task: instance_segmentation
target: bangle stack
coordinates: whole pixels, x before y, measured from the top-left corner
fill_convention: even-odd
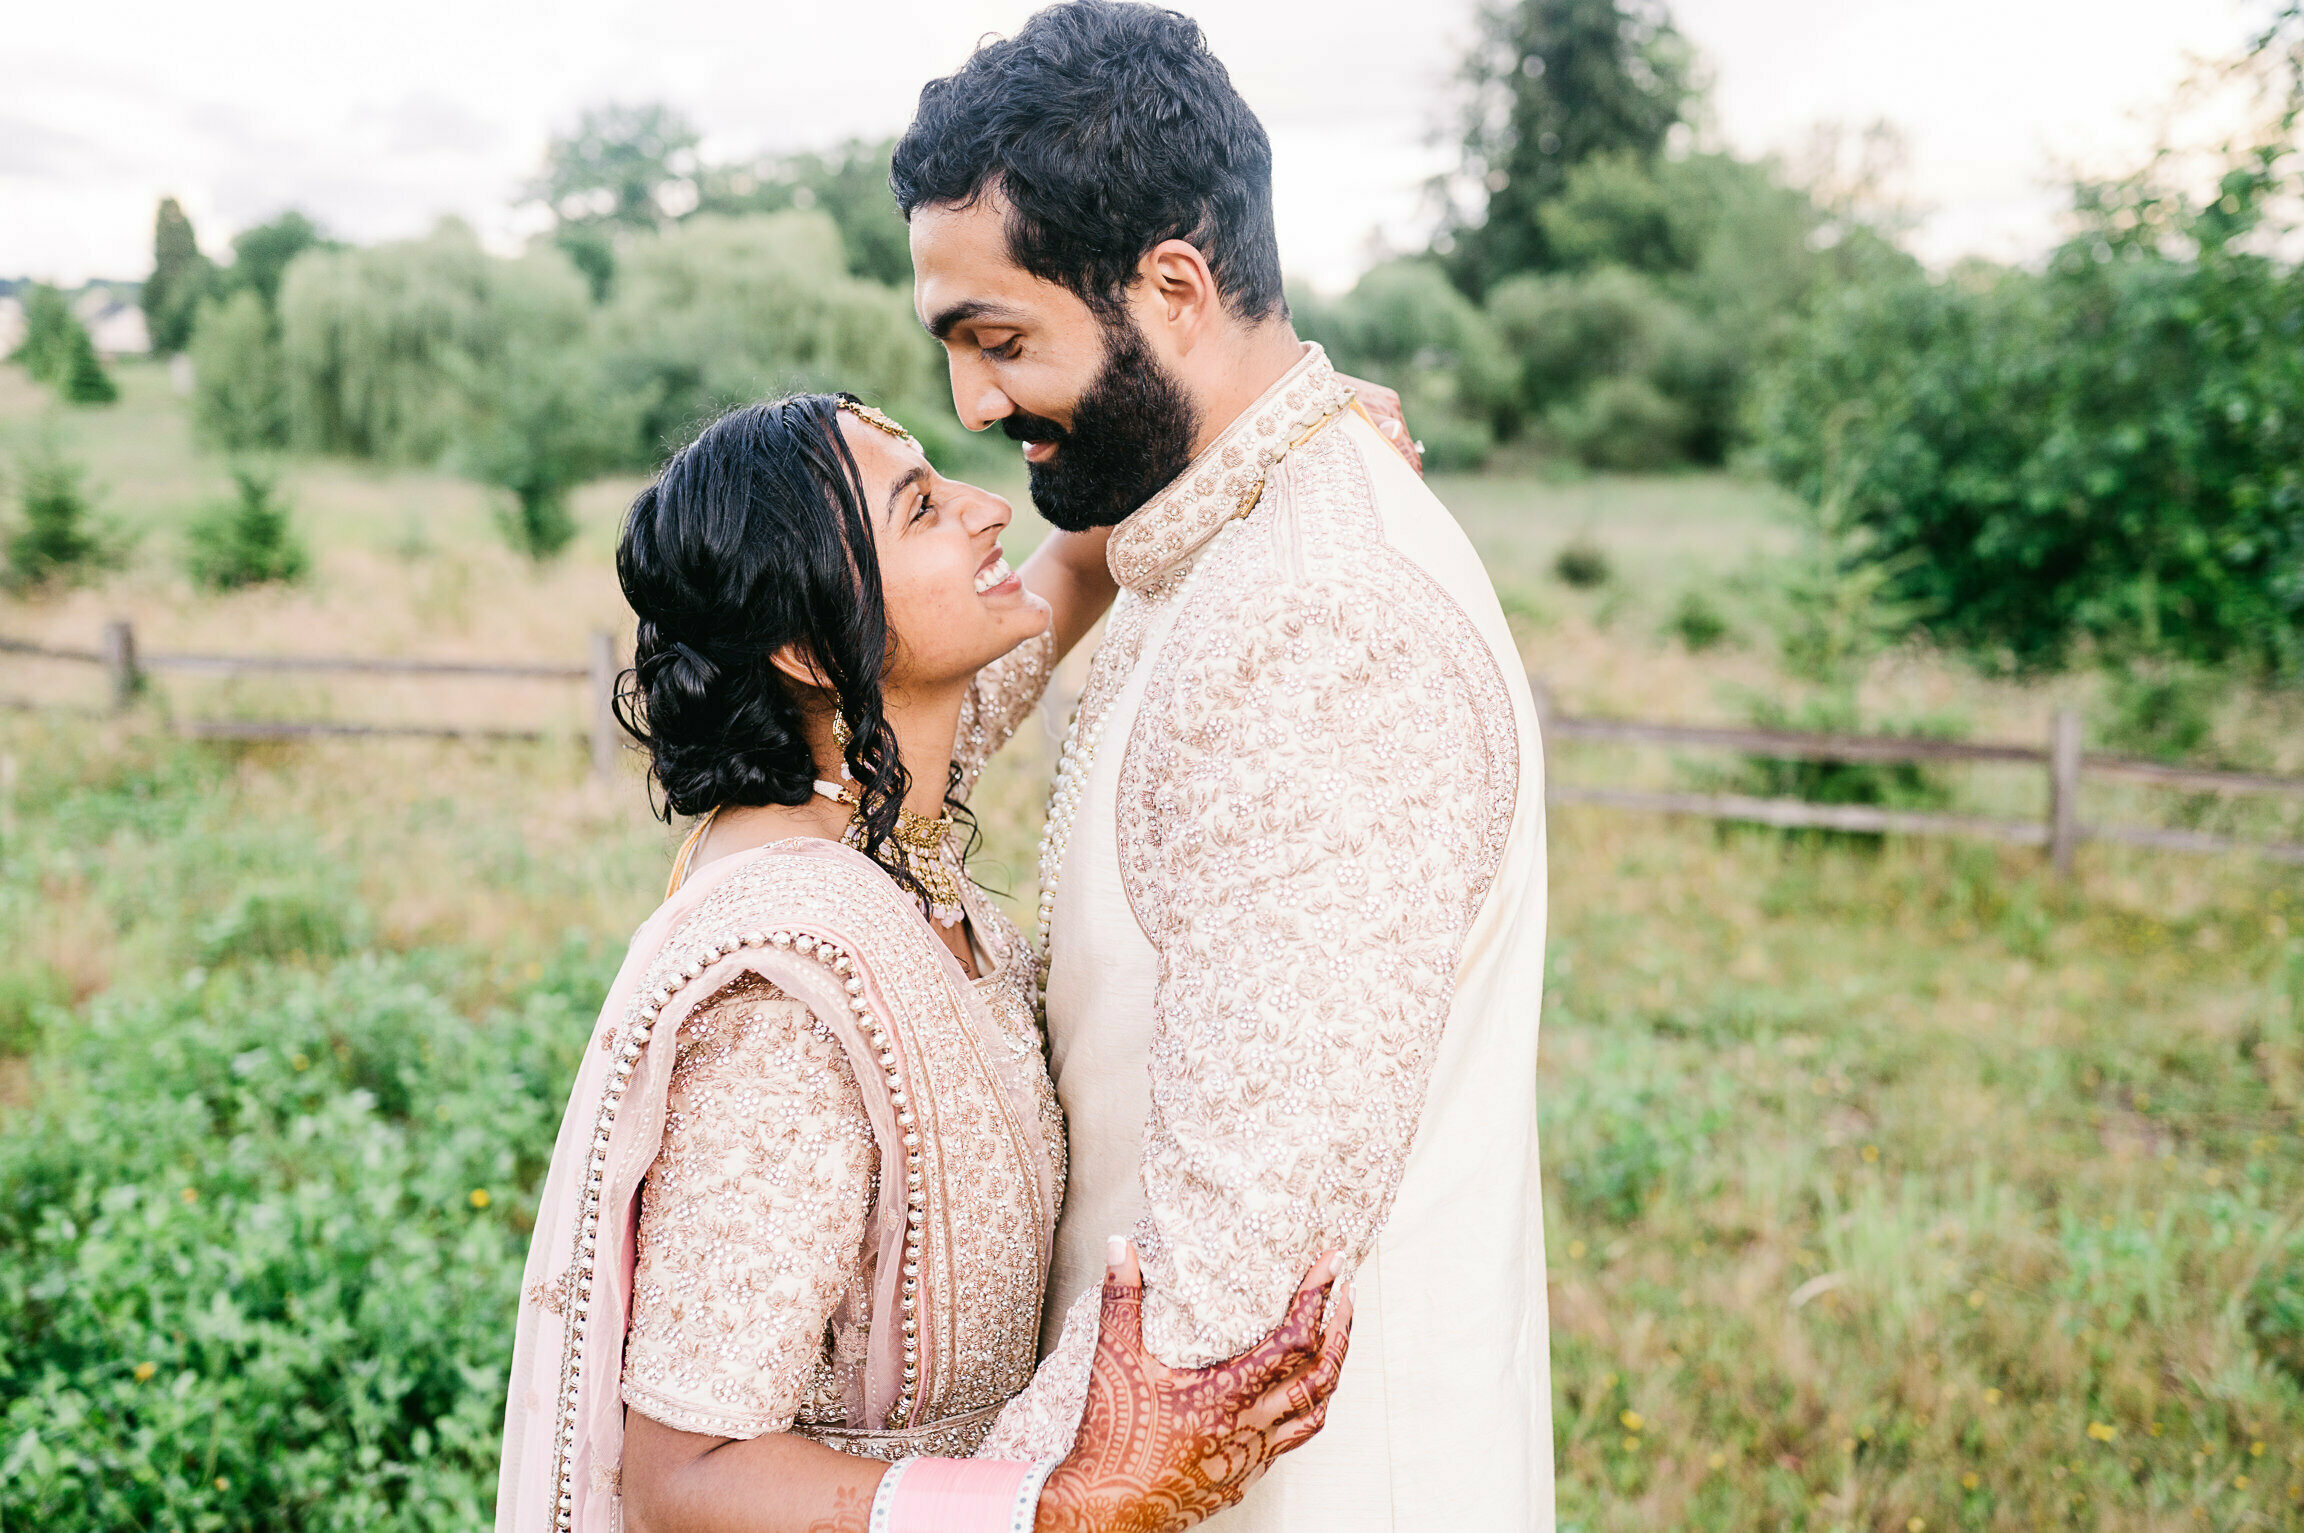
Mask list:
[[[872,1505],[867,1533],[1033,1533],[1041,1491],[1057,1460],[1026,1461],[916,1457],[897,1461],[882,1478]]]

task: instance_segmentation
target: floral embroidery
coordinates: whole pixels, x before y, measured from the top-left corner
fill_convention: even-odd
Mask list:
[[[1137,1233],[1147,1276],[1146,1342],[1175,1366],[1202,1366],[1239,1353],[1278,1320],[1305,1266],[1332,1244],[1363,1256],[1383,1225],[1409,1152],[1465,937],[1500,863],[1518,788],[1514,711],[1498,665],[1467,617],[1427,575],[1385,545],[1359,449],[1345,432],[1326,432],[1282,463],[1258,510],[1200,552],[1136,714],[1119,778],[1118,854],[1126,894],[1160,959],[1150,1063],[1151,1090],[1142,1173],[1150,1214]]]

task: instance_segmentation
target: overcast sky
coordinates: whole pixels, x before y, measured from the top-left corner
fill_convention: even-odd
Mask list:
[[[981,34],[1011,30],[1035,7],[1026,0],[872,0],[834,5],[773,0],[399,0],[390,7],[291,0],[117,0],[91,13],[56,5],[15,7],[0,35],[0,275],[140,277],[149,266],[152,208],[162,194],[181,197],[212,252],[232,230],[299,205],[339,235],[364,240],[416,233],[453,211],[508,249],[537,223],[508,206],[552,134],[591,102],[667,99],[699,122],[710,155],[801,147],[900,130],[923,80],[954,68]],[[1914,241],[1937,264],[1968,253],[2022,260],[2055,238],[2059,167],[2118,168],[2150,143],[2149,113],[2185,78],[2192,58],[2232,53],[2264,5],[2243,0],[1677,0],[1676,14],[1713,74],[1715,132],[1745,153],[1796,149],[1817,123],[1893,122],[1911,149],[1901,191],[1926,215]],[[1429,227],[1421,187],[1453,158],[1443,141],[1449,76],[1472,33],[1473,0],[1185,0],[1275,139],[1278,217],[1285,265],[1327,287],[1346,286],[1380,244],[1419,246]]]

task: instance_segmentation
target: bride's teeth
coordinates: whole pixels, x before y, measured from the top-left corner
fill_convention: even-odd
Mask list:
[[[975,576],[974,589],[977,594],[982,594],[1010,578],[1012,570],[1003,556]]]

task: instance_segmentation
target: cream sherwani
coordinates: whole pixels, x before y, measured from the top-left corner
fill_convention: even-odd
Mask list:
[[[1171,483],[1113,533],[1108,560],[1122,588],[1065,746],[1043,857],[1043,919],[1053,935],[1046,1009],[1056,1084],[1071,1127],[1072,1179],[1059,1226],[1044,1338],[1054,1354],[984,1452],[1047,1450],[1032,1421],[1075,1412],[1108,1235],[1132,1232],[1145,1258],[1147,1344],[1173,1365],[1199,1365],[1238,1353],[1270,1330],[1314,1256],[1339,1244],[1357,1260],[1355,1338],[1325,1431],[1206,1527],[1224,1533],[1514,1533],[1553,1525],[1548,1360],[1535,1097],[1545,891],[1542,760],[1528,683],[1489,580],[1458,523],[1348,400],[1317,346]]]

